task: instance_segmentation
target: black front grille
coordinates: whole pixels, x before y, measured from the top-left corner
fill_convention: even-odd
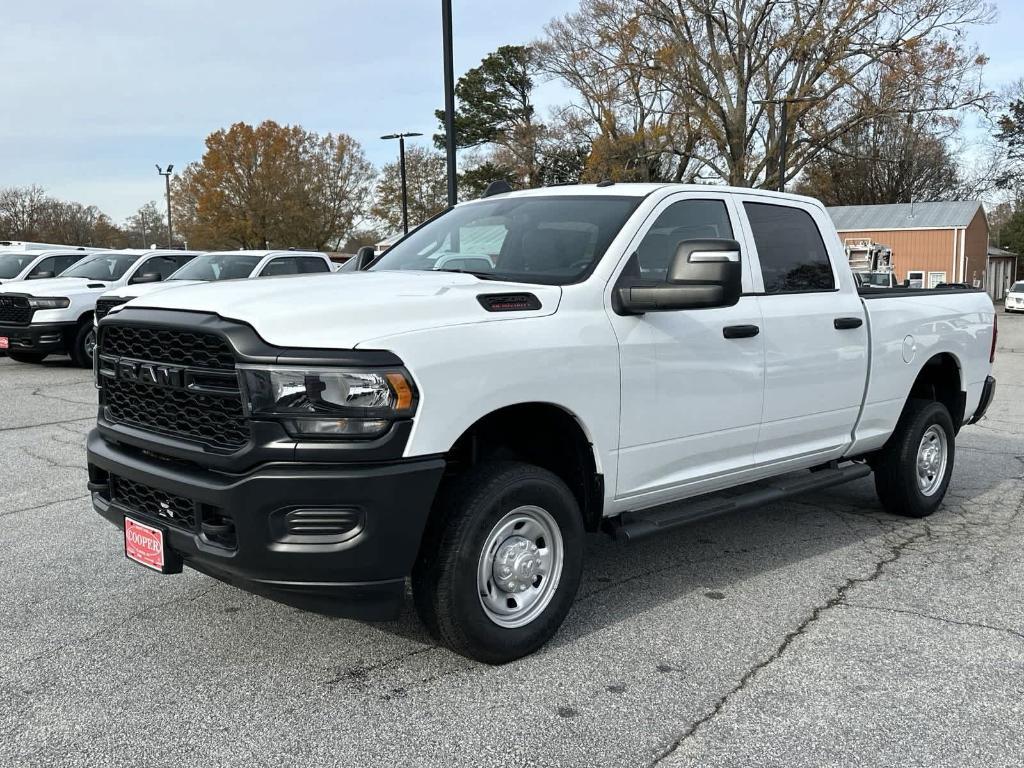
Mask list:
[[[31,322],[34,312],[30,307],[27,297],[15,296],[0,296],[0,322],[9,323],[19,325],[27,325]]]
[[[126,381],[106,379],[103,383],[104,401],[107,417],[113,421],[170,436],[179,436],[202,443],[212,448],[227,451],[236,451],[243,447],[249,439],[249,425],[243,414],[241,393],[217,396]]]
[[[97,319],[101,319],[107,315],[111,309],[127,302],[128,298],[101,298],[97,300],[95,311],[95,315]]]
[[[175,329],[113,325],[104,329],[101,340],[101,353],[145,361],[171,363],[182,366],[221,370],[234,370],[234,355],[231,348],[224,339],[213,334]]]
[[[133,512],[155,518],[177,527],[189,530],[196,530],[196,504],[190,499],[163,491],[117,476],[110,476],[111,500]]]
[[[115,324],[101,326],[99,341],[99,365],[104,413],[109,421],[175,438],[180,438],[199,443],[213,451],[231,453],[242,449],[250,439],[250,427],[243,410],[242,396],[234,373],[234,352],[224,339],[214,334],[169,328],[138,327],[117,324],[117,317],[111,317]],[[126,366],[123,360],[168,366],[182,375],[176,387],[121,374]],[[203,386],[211,381],[215,381],[215,386]]]

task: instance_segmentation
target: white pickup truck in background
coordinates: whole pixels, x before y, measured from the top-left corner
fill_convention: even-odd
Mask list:
[[[105,250],[80,247],[68,247],[39,250],[27,249],[15,250],[0,249],[0,285],[26,280],[45,279],[55,277],[88,255]]]
[[[51,354],[68,354],[77,366],[91,367],[95,336],[93,315],[99,295],[112,288],[139,283],[154,283],[165,279],[197,255],[197,251],[127,249],[99,251],[82,259],[56,277],[21,282],[0,287],[0,351],[6,351],[9,357],[18,362],[40,362]]]
[[[993,396],[994,310],[985,292],[858,288],[827,212],[813,199],[749,189],[604,183],[502,194],[460,205],[416,229],[363,271],[310,278],[227,282],[142,296],[98,324],[98,424],[87,440],[90,483],[95,510],[122,529],[127,556],[163,573],[192,568],[276,599],[363,616],[393,616],[410,576],[418,614],[438,640],[466,656],[497,664],[532,652],[554,634],[568,612],[581,578],[585,532],[604,528],[623,540],[658,534],[707,515],[748,508],[871,474],[883,507],[895,515],[925,516],[937,510],[951,480],[957,431],[982,417]]]
[[[294,274],[326,273],[334,271],[334,264],[327,255],[321,252],[288,250],[242,250],[238,251],[214,251],[203,253],[161,282],[126,285],[101,294],[96,303],[94,318],[97,321],[114,309],[137,297],[160,291],[204,283],[224,280],[243,279]]]

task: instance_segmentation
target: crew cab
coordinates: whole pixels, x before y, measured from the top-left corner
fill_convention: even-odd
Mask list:
[[[45,279],[54,277],[69,268],[88,255],[103,250],[80,247],[70,247],[41,250],[12,250],[0,249],[0,285],[26,280]]]
[[[127,285],[105,292],[98,298],[94,318],[97,321],[114,309],[135,298],[168,289],[224,280],[240,279],[297,274],[334,272],[334,264],[327,255],[321,252],[288,250],[240,250],[206,252],[192,260],[161,282]]]
[[[190,567],[248,590],[300,605],[371,618],[394,616],[410,577],[415,605],[429,631],[455,652],[497,664],[533,652],[554,634],[568,612],[581,579],[585,533],[604,529],[624,542],[665,533],[696,518],[747,508],[872,474],[882,506],[891,513],[921,517],[939,508],[951,478],[958,430],[982,418],[994,394],[995,310],[984,292],[857,287],[829,214],[814,199],[752,189],[607,183],[497,194],[460,205],[411,232],[363,270],[345,274],[219,283],[142,296],[98,323],[98,423],[88,438],[89,487],[96,512],[123,530],[122,545],[129,558],[164,574]]]
[[[22,282],[0,287],[0,351],[6,351],[9,357],[18,362],[40,362],[51,354],[68,354],[77,366],[91,367],[95,338],[93,315],[99,295],[112,288],[138,283],[153,283],[165,279],[197,255],[198,251],[125,249],[96,252],[82,259],[56,277]]]

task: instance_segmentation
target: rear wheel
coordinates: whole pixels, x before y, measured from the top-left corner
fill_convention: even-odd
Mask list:
[[[876,491],[884,508],[892,514],[913,517],[924,517],[933,513],[941,503],[948,487],[954,465],[955,451],[955,435],[952,420],[946,407],[939,402],[916,399],[909,401],[891,437],[874,461]]]
[[[8,351],[8,355],[12,360],[23,363],[38,363],[43,361],[47,357],[47,353],[21,352]]]
[[[535,651],[555,634],[571,607],[582,572],[584,531],[580,512],[573,494],[561,479],[545,469],[520,463],[499,462],[480,465],[441,494],[437,514],[428,531],[412,577],[416,609],[433,636],[457,653],[485,662],[499,665]]]
[[[73,363],[78,367],[91,368],[96,345],[96,337],[95,328],[91,320],[78,327],[70,352]]]

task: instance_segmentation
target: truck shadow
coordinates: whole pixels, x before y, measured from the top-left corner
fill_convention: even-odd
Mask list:
[[[919,521],[890,515],[881,509],[871,477],[767,506],[763,509],[724,515],[624,545],[601,533],[587,537],[585,568],[574,607],[559,632],[546,648],[553,649],[696,593],[708,600],[729,599],[732,586],[851,547],[882,552],[891,540],[902,538],[901,531],[920,525]],[[1014,455],[1021,450],[1020,440],[1000,439],[973,429],[970,440],[985,447],[962,446],[949,496],[932,521],[951,517],[950,505],[970,503],[1008,478],[1021,476],[1022,463]],[[381,629],[421,643],[432,643],[407,600],[399,620],[378,625]]]

